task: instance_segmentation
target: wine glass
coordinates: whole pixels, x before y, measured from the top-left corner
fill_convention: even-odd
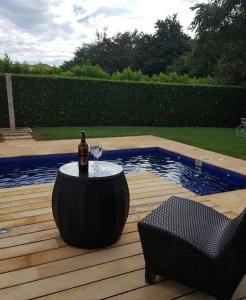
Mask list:
[[[100,158],[102,154],[102,146],[99,144],[95,144],[94,146],[94,144],[90,146],[90,151],[93,156],[94,156],[94,166],[93,164],[94,171],[99,171],[100,169],[100,168],[98,164],[98,158]]]
[[[96,154],[98,151],[98,145],[91,144],[90,147],[90,151],[92,155],[94,158],[94,164],[93,167],[95,171],[96,165],[96,161],[95,163],[96,158]]]

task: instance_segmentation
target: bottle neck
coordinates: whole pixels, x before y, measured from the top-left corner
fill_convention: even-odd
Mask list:
[[[81,142],[85,143],[85,132],[81,132]]]

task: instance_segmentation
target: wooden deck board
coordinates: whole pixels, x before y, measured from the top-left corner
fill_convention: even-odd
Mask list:
[[[234,205],[227,199],[231,198],[230,193],[199,197],[182,187],[151,173],[144,172],[127,176],[131,198],[131,205],[128,219],[121,238],[118,242],[111,246],[100,250],[88,250],[71,247],[61,240],[51,212],[51,197],[53,184],[45,184],[0,190],[0,227],[12,227],[8,233],[0,236],[0,299],[31,299],[35,298],[44,299],[117,299],[145,300],[150,299],[171,300],[175,299],[192,300],[213,300],[213,297],[197,292],[186,286],[167,280],[152,286],[147,285],[144,280],[144,262],[141,245],[137,229],[137,222],[162,202],[172,195],[184,196],[203,203],[231,217],[237,216],[241,207],[245,206],[244,197],[245,193],[238,191],[233,201]],[[246,279],[243,280],[234,296],[233,300],[246,299]],[[226,198],[226,202],[221,200]]]

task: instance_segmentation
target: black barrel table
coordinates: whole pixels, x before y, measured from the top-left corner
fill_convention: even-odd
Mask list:
[[[92,167],[93,163],[89,162],[89,170],[88,174],[79,174],[78,163],[74,162],[63,165],[59,168],[52,196],[52,208],[54,218],[62,239],[69,245],[87,249],[107,246],[117,241],[121,235],[128,216],[129,208],[129,192],[127,183],[122,166],[108,162],[98,162],[100,170],[96,173]]]

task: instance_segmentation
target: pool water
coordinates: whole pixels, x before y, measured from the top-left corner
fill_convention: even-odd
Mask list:
[[[117,151],[105,151],[100,159],[110,161],[122,165],[126,174],[134,172],[148,171],[157,174],[182,186],[198,195],[205,195],[229,191],[246,188],[246,176],[241,175],[227,170],[216,167],[206,163],[202,163],[193,159],[170,152],[160,148],[146,148],[144,149],[116,150]],[[40,156],[9,158],[0,159],[0,188],[16,187],[18,186],[45,183],[54,181],[59,167],[63,164],[77,160],[77,154],[72,153],[68,154],[48,155]]]

